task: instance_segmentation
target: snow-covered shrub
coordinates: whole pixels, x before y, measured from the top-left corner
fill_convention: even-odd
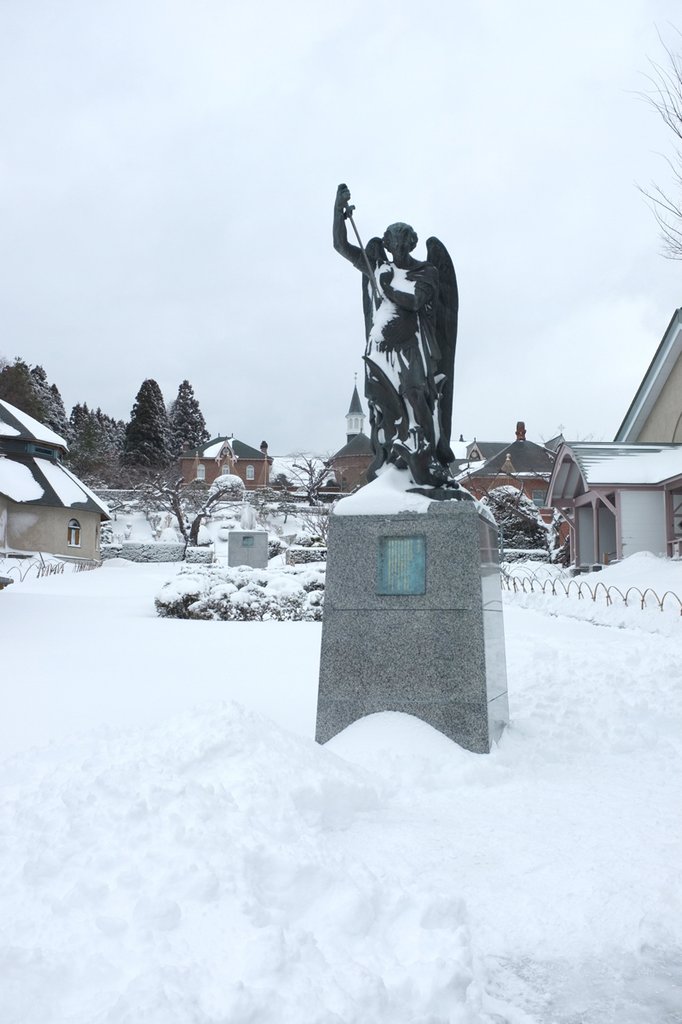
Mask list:
[[[283,553],[286,549],[286,545],[277,537],[268,536],[268,557],[271,559]]]
[[[320,567],[283,568],[267,570],[259,570],[244,566],[229,568],[222,565],[210,565],[183,568],[175,578],[166,583],[154,601],[159,616],[189,619],[230,620],[321,621],[324,590],[324,570]]]
[[[244,489],[244,483],[241,478],[233,474],[222,474],[215,479],[211,485],[209,491],[209,497],[212,498],[216,495],[219,495],[227,501],[231,500],[240,501],[242,500]]]
[[[292,546],[286,552],[286,559],[287,565],[299,565],[317,562],[326,561],[327,553],[326,547],[308,547]]]
[[[213,563],[214,553],[212,545],[211,546],[193,547],[188,547],[186,551],[186,562],[193,564],[209,564]]]
[[[492,489],[487,495],[486,502],[502,531],[505,555],[509,549],[533,550],[543,550],[548,553],[550,549],[549,531],[534,503],[520,490],[513,486],[507,485]]]
[[[528,561],[541,563],[550,561],[550,551],[543,549],[508,548],[505,543],[504,552],[504,558],[506,562]]]
[[[109,557],[121,557],[134,562],[176,562],[184,560],[185,545],[179,542],[171,543],[162,543],[150,542],[146,543],[130,542],[124,542],[119,545],[113,545],[106,549],[102,549],[101,554],[103,559]]]

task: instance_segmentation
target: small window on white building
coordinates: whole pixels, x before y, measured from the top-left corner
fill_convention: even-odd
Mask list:
[[[200,481],[204,481],[206,476],[206,469],[204,463],[198,463],[196,469],[196,480]]]
[[[79,547],[81,546],[81,527],[79,521],[75,519],[71,519],[68,524],[67,531],[67,542],[68,546]]]
[[[255,471],[253,465],[247,465],[246,470],[246,481],[253,481],[255,478]]]

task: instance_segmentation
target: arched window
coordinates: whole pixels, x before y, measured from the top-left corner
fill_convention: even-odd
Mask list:
[[[68,546],[81,547],[81,527],[79,521],[75,519],[71,519],[68,524],[67,531],[67,542]]]
[[[254,466],[249,464],[246,468],[246,481],[253,481],[255,478],[255,473]]]
[[[204,481],[206,476],[206,469],[204,463],[198,463],[196,469],[196,480],[200,481]]]

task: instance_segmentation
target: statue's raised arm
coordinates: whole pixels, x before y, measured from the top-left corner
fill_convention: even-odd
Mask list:
[[[454,267],[445,247],[435,237],[427,241],[428,260],[419,262],[411,254],[419,239],[411,226],[400,222],[388,226],[382,239],[374,238],[363,248],[353,219],[348,186],[340,184],[335,195],[333,232],[334,248],[363,273],[363,308],[366,322],[365,393],[368,400],[374,458],[367,475],[371,481],[387,463],[407,473],[406,482],[415,489],[434,498],[470,497],[453,479],[449,467],[454,458],[450,446],[451,415],[458,300]],[[345,220],[349,219],[360,245],[349,243]]]

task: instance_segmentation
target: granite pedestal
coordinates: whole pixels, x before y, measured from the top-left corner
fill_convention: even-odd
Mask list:
[[[268,536],[266,531],[232,529],[229,533],[228,540],[228,563],[229,567],[244,565],[254,568],[267,568],[269,555]]]
[[[496,527],[480,514],[474,502],[431,502],[426,513],[406,512],[387,515],[332,515],[330,520],[316,736],[323,743],[362,716],[388,710],[414,714],[471,751],[488,752],[508,721],[506,670]]]

